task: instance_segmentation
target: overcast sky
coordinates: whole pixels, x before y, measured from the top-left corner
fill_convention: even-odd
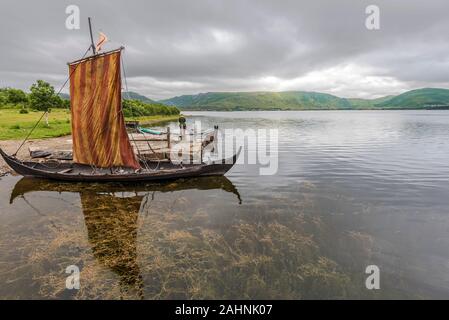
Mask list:
[[[325,92],[344,97],[359,97],[370,98],[393,94],[420,87],[449,87],[449,2],[445,0],[319,0],[309,1],[213,0],[145,1],[123,0],[83,1],[47,0],[41,1],[1,0],[0,21],[1,56],[0,63],[0,87],[8,86],[28,89],[37,78],[49,81],[58,89],[67,76],[67,62],[81,57],[90,43],[87,22],[87,16],[93,17],[95,39],[101,29],[111,40],[103,49],[108,50],[122,45],[126,47],[124,57],[129,89],[156,99],[213,91],[274,91],[297,90]],[[368,30],[365,26],[365,7],[375,3],[380,9],[380,30]],[[67,5],[79,5],[81,17],[81,29],[69,30],[65,27]]]

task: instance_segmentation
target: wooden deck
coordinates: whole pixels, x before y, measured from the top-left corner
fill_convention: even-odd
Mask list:
[[[171,134],[169,130],[161,135],[146,134],[131,132],[128,133],[129,139],[136,154],[141,158],[155,160],[178,160],[181,158],[186,160],[195,157],[201,157],[203,149],[215,139],[217,131],[211,131],[201,134],[186,134],[182,136],[178,133]],[[37,146],[32,145],[27,146],[30,153],[40,153],[47,150],[53,154],[48,158],[54,158],[62,160],[62,156],[67,157],[67,155],[71,156],[72,148],[72,140],[68,137],[63,144],[56,146],[54,144],[47,147],[40,144]]]

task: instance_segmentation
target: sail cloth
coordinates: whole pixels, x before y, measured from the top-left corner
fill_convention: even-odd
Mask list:
[[[107,168],[120,166],[138,169],[140,167],[129,140],[121,108],[121,92],[120,59],[121,49],[69,63],[72,128],[73,150],[73,159],[76,163],[92,165],[98,167]]]

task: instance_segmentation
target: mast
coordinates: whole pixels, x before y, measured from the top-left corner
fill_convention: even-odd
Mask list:
[[[96,49],[94,43],[92,29],[91,23],[91,19],[92,18],[88,17],[89,31],[90,31],[91,45],[92,51],[95,56],[96,53]]]

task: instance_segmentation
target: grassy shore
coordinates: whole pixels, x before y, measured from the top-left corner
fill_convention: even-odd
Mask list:
[[[28,133],[33,127],[42,114],[42,112],[37,112],[31,111],[26,114],[20,114],[18,109],[0,109],[0,140],[19,140],[25,138]],[[42,120],[31,135],[30,138],[35,139],[57,137],[71,134],[70,111],[65,109],[53,109],[49,115],[49,126],[47,127],[44,120]],[[179,119],[179,115],[161,116],[153,116],[139,117],[126,120],[138,120],[147,125],[149,124],[154,125]]]

